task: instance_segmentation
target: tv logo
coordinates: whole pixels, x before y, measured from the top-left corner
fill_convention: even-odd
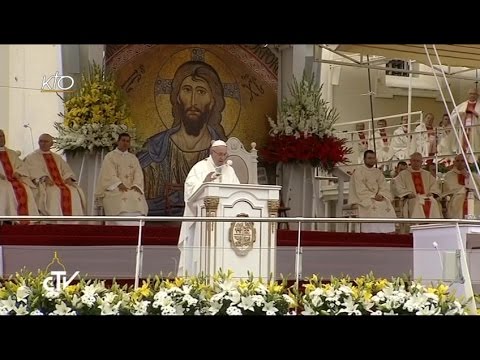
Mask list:
[[[59,75],[58,70],[55,75],[51,75],[48,79],[44,74],[42,82],[41,92],[73,92],[74,80],[71,76],[67,76]]]
[[[43,288],[47,291],[55,291],[59,292],[64,289],[79,275],[79,271],[76,271],[67,281],[66,275],[66,271],[51,271],[51,276],[46,277],[43,282]],[[54,276],[57,279],[54,283]],[[62,277],[63,274],[63,279]]]

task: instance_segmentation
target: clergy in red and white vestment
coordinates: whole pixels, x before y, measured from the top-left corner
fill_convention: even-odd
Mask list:
[[[478,102],[478,90],[472,87],[468,92],[468,100],[462,103],[452,112],[451,119],[452,125],[455,126],[462,141],[462,146],[465,151],[469,151],[467,142],[459,123],[459,119],[462,121],[467,133],[468,139],[474,152],[479,151],[480,149],[480,128],[479,126],[480,102]],[[458,111],[460,118],[456,115]]]
[[[36,194],[35,195],[39,211],[42,215],[53,216],[70,216],[75,215],[80,216],[85,214],[85,197],[83,192],[80,187],[76,184],[76,177],[70,167],[61,156],[50,151],[50,149],[53,145],[53,139],[51,135],[47,134],[42,134],[39,139],[39,149],[28,155],[24,160],[28,170],[30,177],[37,186]]]
[[[357,167],[349,180],[349,204],[356,204],[358,208],[359,217],[364,218],[370,217],[373,218],[397,218],[392,203],[392,195],[389,190],[389,187],[381,170],[375,167],[376,161],[375,153],[371,150],[367,150],[364,155],[364,166]],[[361,223],[361,232],[391,233],[395,231],[395,227],[394,223]]]
[[[441,193],[435,177],[429,172],[421,168],[422,164],[422,155],[417,152],[410,156],[411,167],[405,170],[401,171],[395,180],[396,189],[398,196],[405,199],[403,214],[404,218],[442,218],[441,206],[437,200]]]
[[[466,168],[466,163],[462,155],[460,154],[455,157],[453,169],[446,173],[444,180],[443,196],[450,196],[447,207],[447,214],[448,218],[463,219],[468,215],[468,200],[467,196],[470,191],[474,194],[474,214],[476,215],[480,214],[480,202],[476,195],[475,186],[473,183],[469,173]],[[474,179],[478,188],[480,189],[480,178],[477,173],[472,173]]]
[[[0,214],[8,216],[25,215],[39,215],[34,196],[32,192],[35,186],[29,177],[28,170],[23,162],[15,151],[5,147],[6,141],[4,131],[0,129]]]
[[[139,161],[135,155],[129,152],[130,144],[130,134],[123,133],[118,136],[117,148],[106,155],[103,161],[96,189],[96,196],[102,200],[105,213],[108,216],[136,216],[147,215],[148,211],[148,206],[144,194],[144,176]],[[136,226],[137,222],[120,221],[108,222],[113,225],[127,225]]]

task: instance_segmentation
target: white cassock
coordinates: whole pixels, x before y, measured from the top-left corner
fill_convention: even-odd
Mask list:
[[[123,152],[117,148],[106,155],[103,161],[98,180],[96,190],[96,196],[102,200],[105,213],[108,216],[139,216],[148,214],[148,206],[144,194],[144,178],[141,166],[136,156],[127,151]],[[136,222],[119,221],[107,222],[112,225],[126,225],[137,226]],[[129,190],[125,192],[119,190],[117,186],[123,183]]]
[[[352,147],[356,149],[357,161],[358,164],[363,164],[364,154],[365,151],[369,149],[369,145],[368,136],[367,138],[366,132],[360,132],[352,134],[352,136],[353,140],[352,140],[355,145],[356,146]]]
[[[468,209],[466,195],[467,197],[467,190],[473,192],[474,196],[474,215],[480,215],[480,202],[476,194],[475,187],[468,175],[464,176],[460,171],[454,168],[446,173],[444,178],[443,193],[443,197],[450,196],[447,207],[447,214],[449,218],[460,219],[464,219],[466,214],[468,216]],[[477,186],[480,191],[480,177],[474,172],[473,176],[476,181]]]
[[[369,168],[364,165],[356,169],[350,179],[349,184],[349,204],[357,204],[358,207],[359,217],[386,218],[397,218],[391,202],[393,197],[390,192],[386,181],[382,172],[378,169],[373,167]],[[389,233],[395,231],[395,225],[392,223],[361,223],[361,232]],[[381,195],[385,198],[380,201],[374,199],[377,194]]]
[[[194,276],[198,275],[199,269],[199,265],[197,260],[200,256],[200,240],[199,236],[195,236],[195,228],[196,222],[187,221],[183,221],[180,232],[178,246],[181,252],[177,276],[183,276],[190,275]],[[185,181],[184,192],[185,205],[184,216],[198,216],[193,204],[188,201],[204,182],[205,177],[210,173],[215,171],[215,165],[210,155],[208,158],[200,161],[192,167]],[[233,167],[225,164],[222,168],[221,176],[215,179],[213,183],[240,184],[240,182],[234,171]]]
[[[466,116],[467,108],[471,110],[472,109],[478,114],[480,114],[480,101],[470,102],[468,100],[457,106],[456,111],[454,110],[451,115],[451,123],[456,129],[459,136],[461,142],[464,143],[464,135],[462,130],[458,122],[459,119],[457,115],[457,111],[460,115],[461,118]],[[466,118],[464,122],[464,127],[468,134],[469,141],[471,145],[474,152],[479,151],[480,149],[480,126],[476,126],[472,127],[474,125],[480,125],[477,117],[473,116],[472,118]],[[465,144],[466,151],[469,151]]]
[[[398,160],[402,160],[407,158],[410,154],[409,153],[409,139],[407,134],[406,136],[407,130],[404,130],[403,126],[399,126],[393,133],[393,136],[391,140],[391,145],[393,158]]]
[[[34,216],[39,214],[38,210],[32,190],[36,188],[31,180],[27,169],[24,163],[15,151],[5,147],[0,147],[0,173],[6,180],[0,179],[0,214],[9,216],[24,215],[29,215]],[[22,178],[19,180],[13,178],[13,173],[18,173]]]
[[[374,147],[373,138],[370,139],[369,144],[369,150],[375,150],[378,163],[379,162],[385,162],[390,160],[393,154],[392,153],[390,142],[390,139],[389,139],[385,129],[380,130],[378,128],[375,132],[375,149]],[[382,166],[384,165],[386,164],[382,164]]]
[[[457,143],[455,136],[451,127],[450,126],[444,127],[442,126],[437,128],[438,143],[437,144],[437,152],[439,156],[448,155],[452,155],[456,153]]]
[[[437,149],[437,144],[435,131],[434,129],[429,131],[424,123],[420,123],[415,129],[415,133],[412,140],[410,150],[410,154],[413,154],[415,152],[419,152],[424,157],[428,157],[430,153],[435,153]]]
[[[441,208],[438,202],[433,196],[427,197],[427,194],[431,193],[440,196],[441,193],[436,180],[431,173],[423,169],[416,171],[409,168],[408,169],[401,171],[395,179],[395,184],[398,196],[402,198],[411,193],[415,194],[417,197],[410,199],[405,199],[403,211],[403,218],[442,218]]]
[[[34,192],[39,212],[43,215],[50,216],[72,215],[81,216],[85,214],[86,203],[84,194],[82,190],[75,182],[73,187],[64,183],[69,177],[76,181],[76,177],[70,167],[61,156],[50,151],[44,152],[40,150],[36,150],[27,156],[24,160],[31,179],[37,184],[37,188]],[[47,177],[55,184],[51,186],[46,185],[43,179]],[[74,222],[66,222],[71,225]]]

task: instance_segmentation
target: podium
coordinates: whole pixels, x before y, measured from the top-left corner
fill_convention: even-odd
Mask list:
[[[275,276],[276,262],[276,244],[277,226],[276,222],[250,222],[248,217],[277,217],[279,205],[279,193],[281,186],[249,184],[236,184],[204,183],[191,197],[187,205],[191,208],[196,216],[213,217],[238,217],[238,221],[232,222],[197,221],[191,224],[190,232],[194,239],[182,250],[186,252],[184,267],[189,275],[203,274],[210,277],[221,269],[223,271],[232,270],[234,278],[247,278],[250,271],[255,277],[267,278],[271,275]]]
[[[455,295],[467,299],[474,296],[473,283],[479,283],[480,277],[480,236],[480,225],[460,224],[429,224],[427,225],[416,225],[411,227],[414,243],[414,253],[413,274],[415,280],[420,280],[426,285],[432,283],[443,282],[449,285],[450,289],[455,291]],[[469,302],[468,308],[471,314],[476,314],[476,307],[475,300]]]

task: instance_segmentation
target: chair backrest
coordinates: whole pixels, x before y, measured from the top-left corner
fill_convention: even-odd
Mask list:
[[[257,172],[258,158],[256,147],[256,143],[252,141],[251,145],[252,149],[248,152],[237,137],[232,137],[227,140],[228,154],[229,152],[228,160],[232,160],[232,165],[239,179],[240,183],[257,184],[258,182],[258,176]]]

